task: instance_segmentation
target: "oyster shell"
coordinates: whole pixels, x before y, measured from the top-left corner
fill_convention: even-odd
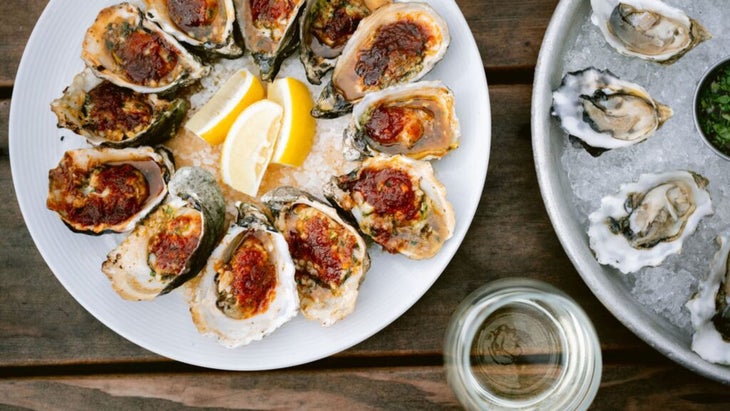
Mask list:
[[[72,84],[65,89],[62,96],[51,103],[51,108],[58,118],[58,127],[67,128],[84,137],[90,144],[114,147],[127,147],[158,144],[175,135],[187,111],[189,105],[185,99],[180,98],[170,101],[159,98],[154,94],[144,94],[135,92],[94,76],[90,70],[86,69],[74,77]]]
[[[361,21],[355,32],[347,43],[335,66],[330,83],[324,88],[312,112],[312,116],[328,118],[340,116],[351,110],[353,103],[359,101],[366,93],[380,90],[389,86],[418,80],[431,70],[435,64],[443,58],[450,43],[449,31],[446,23],[430,5],[419,2],[404,2],[383,6]]]
[[[212,175],[203,169],[194,167],[183,167],[174,174],[169,185],[169,194],[164,203],[137,225],[130,235],[108,254],[106,261],[102,265],[102,270],[110,280],[115,291],[123,298],[129,300],[149,300],[169,292],[197,275],[203,267],[225,229],[225,206],[221,191]]]
[[[620,79],[608,70],[603,71],[593,68],[565,74],[560,87],[553,92],[552,115],[557,118],[564,131],[580,139],[591,147],[610,149],[629,146],[645,140],[653,134],[673,113],[671,108],[654,100],[644,88],[636,84]]]
[[[294,275],[295,269],[284,237],[274,229],[263,210],[251,203],[237,203],[238,218],[213,252],[203,272],[197,281],[190,302],[190,309],[193,321],[201,333],[215,336],[222,345],[233,348],[261,339],[297,315],[299,303]]]
[[[87,30],[82,47],[82,58],[85,63],[96,75],[122,87],[126,87],[141,93],[156,93],[169,92],[176,88],[188,85],[198,80],[209,72],[209,68],[203,65],[173,37],[145,18],[143,13],[135,6],[128,3],[121,3],[101,10],[92,26]]]
[[[717,237],[717,241],[720,247],[713,259],[707,277],[699,282],[698,292],[685,304],[690,312],[692,325],[695,331],[692,340],[692,350],[708,361],[721,364],[730,365],[730,273],[728,255],[730,251],[730,234],[726,233]]]
[[[360,285],[370,265],[370,260],[365,242],[356,229],[344,221],[333,208],[308,194],[292,187],[280,187],[264,195],[262,199],[270,208],[274,215],[274,226],[285,236],[295,266],[301,312],[307,319],[319,321],[323,326],[329,326],[348,315],[354,310]]]
[[[236,17],[233,0],[144,0],[147,9],[146,14],[148,18],[156,23],[166,32],[172,35],[179,41],[186,43],[207,54],[222,56],[230,59],[243,55],[243,49],[236,44],[234,36],[234,24]]]
[[[334,67],[337,58],[362,19],[380,6],[393,2],[389,0],[307,0],[300,25],[300,58],[304,66],[308,80],[313,84],[320,84],[325,73]]]
[[[253,59],[259,68],[261,78],[266,81],[273,80],[278,72],[282,61],[295,50],[299,43],[299,16],[306,0],[283,0],[271,1],[249,0],[236,0],[236,7],[238,11],[238,23],[247,48],[251,51]]]
[[[710,33],[694,19],[690,18],[681,10],[668,5],[658,0],[591,0],[592,12],[591,21],[600,29],[608,43],[620,53],[626,55],[667,64],[672,63],[699,43],[712,37]]]
[[[613,266],[625,273],[634,272],[645,266],[658,266],[669,255],[680,252],[684,241],[694,232],[701,219],[713,213],[710,196],[706,189],[709,181],[702,176],[690,171],[671,171],[658,174],[643,174],[636,183],[622,185],[618,193],[604,197],[598,210],[589,215],[590,225],[588,232],[590,244],[599,263]]]
[[[424,81],[393,86],[377,92],[370,93],[353,107],[352,120],[345,132],[345,158],[349,160],[358,160],[362,155],[371,156],[381,153],[391,155],[402,154],[415,159],[435,159],[440,158],[459,145],[460,127],[455,111],[453,93],[438,81]]]
[[[140,147],[123,149],[105,148],[93,148],[70,150],[65,152],[57,167],[49,171],[49,191],[47,201],[47,208],[56,212],[67,226],[74,231],[91,234],[129,231],[165,198],[168,190],[167,183],[174,170],[174,166],[171,153],[163,148]]]
[[[455,223],[453,207],[447,199],[445,187],[436,179],[430,163],[411,159],[400,155],[390,157],[380,156],[368,158],[362,162],[362,166],[348,174],[333,178],[324,188],[326,196],[344,210],[352,213],[361,231],[370,237],[390,253],[400,253],[412,259],[425,259],[435,255],[453,234]]]

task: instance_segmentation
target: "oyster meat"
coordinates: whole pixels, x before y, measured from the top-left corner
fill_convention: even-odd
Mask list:
[[[147,17],[158,24],[163,30],[172,35],[178,40],[192,46],[204,53],[231,58],[243,55],[243,49],[236,44],[234,36],[234,24],[236,17],[233,0],[144,0]]]
[[[325,73],[334,67],[337,58],[362,19],[379,7],[392,2],[392,0],[307,0],[300,25],[300,58],[304,66],[308,80],[313,84],[320,84]]]
[[[672,171],[659,174],[643,174],[636,183],[622,185],[618,193],[604,197],[598,210],[589,215],[590,225],[588,232],[590,245],[594,252],[599,263],[613,266],[624,273],[634,272],[645,266],[658,266],[669,255],[680,252],[684,241],[694,232],[702,218],[713,213],[710,196],[706,188],[708,180],[696,173],[689,171]]]
[[[433,257],[453,234],[455,223],[453,207],[447,199],[445,187],[436,179],[430,163],[411,159],[400,155],[390,157],[382,155],[365,159],[359,168],[345,175],[334,177],[324,188],[325,196],[344,210],[352,213],[361,231],[370,237],[390,253],[400,253],[412,259],[423,259]]]
[[[115,291],[123,298],[129,300],[149,300],[169,292],[197,275],[200,271],[225,230],[225,207],[222,193],[213,176],[203,169],[194,167],[183,167],[174,174],[169,185],[169,193],[164,203],[137,225],[130,235],[108,254],[106,261],[102,265],[102,270],[110,280]]]
[[[345,159],[356,160],[363,156],[371,156],[381,153],[391,155],[402,154],[412,158],[428,160],[440,158],[459,145],[460,127],[455,111],[453,93],[438,81],[424,81],[393,86],[367,95],[353,107],[352,120],[345,132]]]
[[[70,150],[65,152],[57,167],[49,171],[49,191],[47,201],[47,208],[56,212],[67,226],[74,231],[92,234],[129,231],[165,198],[168,190],[167,183],[174,170],[172,156],[166,149],[160,148],[156,150],[149,147],[119,149],[109,148],[93,148]]]
[[[128,147],[158,144],[174,136],[187,111],[189,105],[185,99],[180,98],[170,101],[159,98],[154,94],[142,94],[96,77],[87,69],[74,77],[72,84],[65,89],[62,96],[51,103],[51,108],[58,118],[58,126],[69,129],[85,137],[90,144],[114,147]]]
[[[730,251],[730,234],[726,233],[717,237],[717,241],[720,247],[713,259],[707,277],[699,282],[698,291],[686,305],[690,312],[692,325],[695,331],[692,340],[692,350],[708,361],[721,364],[730,365],[730,271],[728,255]]]
[[[128,3],[121,3],[101,10],[92,26],[87,30],[82,47],[82,58],[86,65],[96,75],[122,87],[126,87],[141,93],[156,93],[169,92],[173,89],[191,84],[209,73],[209,68],[203,65],[175,39],[146,18],[138,8]]]
[[[354,33],[344,48],[335,66],[330,83],[324,88],[312,112],[313,116],[327,118],[341,116],[352,109],[352,104],[363,98],[366,93],[381,90],[389,86],[418,80],[431,70],[435,64],[443,58],[450,43],[450,37],[447,24],[430,5],[419,2],[399,2],[383,6],[361,21]]]
[[[553,92],[552,114],[559,122],[564,131],[578,138],[591,147],[603,149],[611,149],[633,145],[650,137],[673,113],[671,108],[654,100],[644,88],[636,84],[622,80],[607,70],[603,71],[593,68],[569,73],[565,75],[559,88]]]
[[[296,276],[301,311],[305,318],[318,321],[324,326],[329,326],[348,315],[354,310],[360,286],[370,265],[370,260],[365,242],[354,227],[344,221],[333,208],[310,195],[292,187],[280,187],[264,195],[262,199],[270,208],[274,215],[274,226],[285,236],[296,270]]]
[[[273,80],[278,72],[282,61],[295,50],[299,43],[299,19],[305,0],[236,0],[236,7],[238,11],[238,22],[246,47],[251,51],[252,56],[260,71],[260,77],[266,81]]]
[[[712,37],[710,33],[694,19],[690,18],[681,10],[673,7],[659,0],[591,0],[592,13],[591,20],[600,29],[608,43],[620,53],[626,55],[667,64],[674,62],[684,54],[701,42]]]
[[[261,339],[294,317],[298,313],[299,302],[294,275],[295,271],[286,240],[273,227],[263,209],[251,203],[237,203],[238,218],[213,252],[201,276],[197,279],[190,301],[190,309],[193,321],[201,333],[215,336],[222,345],[233,348]]]

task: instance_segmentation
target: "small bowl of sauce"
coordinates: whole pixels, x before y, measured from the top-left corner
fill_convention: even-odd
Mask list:
[[[719,62],[706,71],[699,83],[694,95],[694,118],[696,127],[706,143],[715,153],[726,160],[730,160],[730,57]]]

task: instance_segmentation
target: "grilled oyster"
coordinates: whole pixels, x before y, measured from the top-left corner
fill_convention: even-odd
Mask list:
[[[432,69],[435,64],[443,58],[450,42],[450,35],[445,21],[428,4],[417,2],[394,3],[379,8],[369,16],[363,19],[343,50],[334,69],[331,82],[324,88],[312,112],[315,117],[337,117],[351,110],[353,103],[359,101],[366,93],[380,90],[392,85],[418,80]]]
[[[147,9],[146,14],[149,19],[157,23],[163,30],[172,35],[179,41],[186,43],[207,54],[233,58],[243,55],[243,49],[236,44],[233,30],[236,17],[233,0],[144,0]]]
[[[47,207],[58,214],[66,225],[74,231],[92,234],[99,234],[107,232],[122,232],[131,230],[139,220],[143,218],[163,200],[167,193],[167,183],[174,170],[172,155],[165,149],[161,148],[154,150],[148,147],[122,149],[104,148],[93,148],[70,150],[66,152],[56,168],[49,171],[49,191],[47,201]]]
[[[203,65],[170,35],[166,33],[155,24],[146,19],[138,8],[128,3],[121,3],[101,10],[92,26],[87,30],[82,47],[82,58],[85,63],[96,75],[122,87],[126,87],[141,93],[154,93],[169,92],[173,89],[190,84],[208,73],[210,69]]]
[[[455,113],[453,93],[439,82],[428,82],[424,81],[393,86],[367,95],[353,107],[352,121],[345,133],[345,158],[349,160],[358,160],[362,155],[371,156],[381,153],[391,155],[402,154],[415,159],[433,159],[440,158],[459,145],[460,127]]]
[[[706,278],[700,281],[698,292],[686,305],[691,314],[691,321],[695,331],[692,340],[692,350],[708,361],[721,364],[730,365],[730,271],[728,255],[730,251],[730,234],[726,233],[716,238],[720,248],[715,255],[710,266],[710,270]]]
[[[344,210],[352,213],[361,231],[370,237],[390,253],[400,253],[412,259],[425,259],[435,255],[453,234],[455,223],[454,209],[447,199],[445,187],[436,179],[430,163],[411,159],[400,155],[390,157],[382,156],[367,158],[359,168],[348,174],[333,178],[324,188],[325,196]]]
[[[603,71],[593,68],[583,70],[566,74],[559,88],[553,92],[552,115],[558,119],[562,128],[568,133],[582,140],[589,146],[604,149],[611,149],[628,146],[643,141],[652,135],[673,113],[671,108],[660,103],[653,99],[643,87],[620,79],[607,70]]]
[[[215,336],[222,345],[232,348],[261,339],[297,315],[299,303],[294,276],[295,269],[284,237],[274,229],[263,210],[251,203],[238,203],[237,207],[239,214],[236,222],[229,228],[227,233],[213,252],[195,287],[190,303],[190,309],[193,321],[201,333]]]
[[[360,284],[370,265],[370,261],[365,242],[356,229],[344,221],[334,209],[306,193],[292,187],[281,187],[264,195],[262,199],[271,209],[274,215],[274,226],[285,236],[296,270],[296,277],[300,302],[300,310],[307,319],[320,321],[323,326],[329,326],[348,315],[354,310]]]
[[[334,67],[337,58],[362,19],[380,6],[393,2],[389,0],[307,0],[300,25],[300,58],[304,66],[308,80],[313,84],[320,84],[325,73]]]
[[[618,193],[604,197],[601,201],[601,208],[589,215],[590,225],[588,232],[591,247],[595,253],[599,263],[612,265],[624,273],[634,272],[645,266],[657,266],[669,255],[680,252],[684,241],[693,233],[702,218],[713,213],[712,203],[706,188],[708,180],[698,174],[688,171],[672,171],[659,174],[643,174],[636,183],[622,185]]]
[[[282,61],[295,50],[299,43],[299,16],[306,0],[273,0],[269,1],[253,0],[237,0],[236,7],[238,11],[238,22],[247,48],[251,51],[253,59],[259,68],[261,78],[266,81],[274,80]]]
[[[592,12],[591,21],[600,29],[608,43],[620,53],[626,55],[667,64],[672,63],[699,43],[712,37],[710,33],[694,19],[690,18],[681,10],[668,5],[659,0],[591,0]]]
[[[137,225],[130,235],[108,254],[107,259],[102,265],[102,270],[110,280],[115,291],[123,298],[129,300],[150,300],[167,293],[194,277],[200,272],[225,229],[225,206],[221,191],[212,175],[203,169],[194,167],[183,167],[174,174],[169,185],[169,194],[164,203]]]
[[[51,108],[58,118],[58,126],[69,129],[85,137],[90,144],[114,147],[129,147],[143,145],[153,145],[162,142],[175,135],[189,106],[186,100],[181,98],[170,101],[159,98],[154,94],[143,94],[117,86],[110,82],[100,79],[87,69],[75,76],[71,85],[65,89],[62,96],[51,103]]]

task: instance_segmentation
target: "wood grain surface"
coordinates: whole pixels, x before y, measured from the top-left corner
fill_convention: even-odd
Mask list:
[[[591,293],[571,264],[556,237],[542,203],[533,163],[530,129],[531,77],[541,40],[557,0],[525,0],[506,2],[478,0],[457,0],[476,38],[490,85],[492,116],[492,147],[487,179],[476,216],[459,251],[433,287],[403,316],[371,338],[335,356],[297,367],[277,371],[237,373],[207,370],[167,360],[126,341],[93,318],[64,289],[45,264],[28,233],[15,198],[8,156],[8,121],[13,81],[26,41],[47,0],[10,0],[0,3],[0,182],[4,190],[0,191],[0,344],[0,409],[86,410],[111,409],[181,410],[186,409],[457,409],[461,408],[448,387],[442,365],[443,335],[449,318],[464,296],[490,280],[507,277],[530,277],[552,283],[570,295],[587,311],[598,332],[605,360],[600,389],[591,410],[730,409],[729,387],[698,376],[660,355],[620,324]]]

